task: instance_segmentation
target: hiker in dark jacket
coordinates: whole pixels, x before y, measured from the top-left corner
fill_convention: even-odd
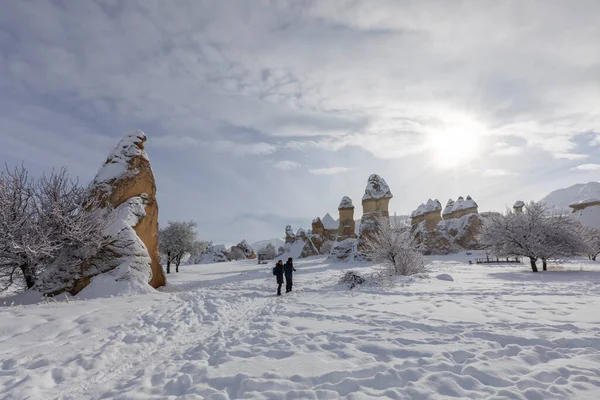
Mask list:
[[[293,265],[293,261],[291,257],[290,257],[284,265],[283,267],[285,275],[286,283],[286,293],[291,292],[292,290],[292,285],[293,271],[296,271]]]
[[[274,268],[274,273],[276,276],[276,278],[278,286],[277,295],[280,296],[281,294],[281,288],[283,283],[284,269],[283,263],[280,259],[276,264]]]

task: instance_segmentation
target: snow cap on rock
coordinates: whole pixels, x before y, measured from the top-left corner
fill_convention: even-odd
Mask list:
[[[106,191],[110,191],[111,187],[119,180],[135,175],[136,171],[131,170],[132,160],[136,157],[141,157],[148,161],[148,156],[144,149],[144,143],[146,140],[146,135],[140,130],[136,130],[125,134],[123,138],[109,155],[103,167],[98,172],[93,182],[93,186]]]
[[[369,176],[367,185],[362,200],[377,199],[388,198],[392,198],[393,196],[389,187],[383,178],[376,174],[373,174]]]
[[[454,200],[450,199],[449,199],[444,209],[442,214],[445,215],[447,215],[451,213],[454,205]]]
[[[415,218],[423,215],[427,213],[436,212],[438,212],[442,210],[442,208],[441,204],[438,199],[432,200],[433,199],[428,199],[428,200],[425,204],[421,204],[416,210],[411,213],[411,218]]]
[[[521,200],[519,200],[514,203],[513,208],[521,208],[525,206],[525,203]]]
[[[294,234],[293,230],[290,225],[287,225],[285,229],[285,232],[286,236],[294,236]]]
[[[338,207],[338,210],[343,209],[354,209],[354,207],[352,201],[348,196],[344,196],[341,201]]]
[[[306,231],[302,228],[299,228],[297,232],[296,231],[296,235],[297,237],[304,236],[306,235]]]

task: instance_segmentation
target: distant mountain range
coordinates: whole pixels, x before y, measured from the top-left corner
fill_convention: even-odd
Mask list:
[[[583,184],[578,184],[565,188],[556,190],[545,196],[542,200],[548,207],[553,209],[571,211],[568,205],[575,202],[593,198],[600,199],[600,182],[590,182]]]

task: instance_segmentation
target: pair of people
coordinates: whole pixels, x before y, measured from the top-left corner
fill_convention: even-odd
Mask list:
[[[279,260],[273,270],[274,275],[276,275],[278,287],[277,295],[280,296],[281,294],[281,289],[283,282],[283,278],[285,275],[286,285],[286,294],[292,291],[293,272],[296,271],[293,265],[293,261],[291,256],[284,265],[282,261],[283,260]]]

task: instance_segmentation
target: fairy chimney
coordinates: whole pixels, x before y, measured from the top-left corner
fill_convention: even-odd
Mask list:
[[[352,201],[348,196],[344,196],[341,201],[338,208],[339,214],[338,242],[339,241],[349,238],[353,238],[356,237],[355,231],[354,208]]]
[[[522,213],[524,208],[525,204],[523,201],[519,200],[518,201],[517,200],[513,206],[513,210],[518,213]]]
[[[356,245],[355,259],[359,260],[363,260],[367,259],[365,238],[370,236],[373,231],[377,228],[377,224],[382,217],[389,222],[389,213],[388,209],[389,201],[393,196],[390,189],[384,179],[373,173],[368,179],[367,185],[362,199],[363,213]]]
[[[156,184],[147,154],[143,148],[147,138],[142,131],[138,130],[127,133],[110,155],[96,176],[92,185],[92,194],[100,200],[101,206],[110,206],[116,208],[129,199],[144,195],[146,203],[145,208],[145,215],[133,228],[147,249],[151,262],[151,270],[152,274],[149,284],[155,288],[165,285],[166,279],[162,268],[159,262],[158,245],[158,205],[156,199]]]

